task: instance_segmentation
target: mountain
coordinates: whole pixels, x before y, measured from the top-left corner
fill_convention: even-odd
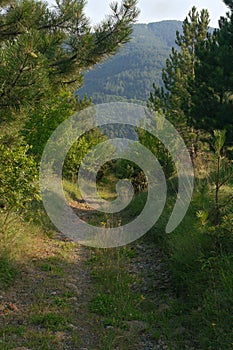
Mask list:
[[[146,24],[135,24],[132,36],[132,40],[128,43],[115,55],[103,63],[95,66],[93,70],[86,73],[84,77],[84,86],[76,92],[81,98],[86,94],[93,99],[93,102],[98,103],[122,100],[129,100],[146,101],[152,88],[152,84],[162,85],[161,72],[163,67],[172,47],[175,46],[176,31],[182,31],[182,22],[173,20]]]

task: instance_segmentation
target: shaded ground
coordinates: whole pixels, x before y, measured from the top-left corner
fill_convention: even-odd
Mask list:
[[[97,329],[96,328],[96,317],[88,311],[88,303],[92,295],[89,273],[85,263],[89,255],[89,251],[80,246],[75,245],[71,242],[64,242],[61,236],[56,240],[47,240],[38,242],[38,250],[37,254],[31,257],[30,264],[22,267],[21,274],[14,285],[6,291],[0,291],[1,298],[0,309],[1,338],[0,349],[12,349],[16,346],[25,346],[31,349],[81,349],[86,347],[89,349],[95,349]]]

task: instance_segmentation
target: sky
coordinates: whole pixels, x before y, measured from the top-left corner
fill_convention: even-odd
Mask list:
[[[218,20],[221,16],[225,16],[228,9],[222,0],[176,0],[172,1],[162,0],[138,0],[138,6],[141,11],[141,13],[138,19],[138,23],[144,23],[157,22],[163,20],[179,20],[183,21],[187,15],[192,6],[196,6],[198,10],[205,8],[209,11],[211,21],[210,26],[214,27],[218,27]],[[109,5],[113,0],[87,0],[86,13],[91,20],[91,23],[94,24],[99,22],[104,19],[105,15],[109,13]]]

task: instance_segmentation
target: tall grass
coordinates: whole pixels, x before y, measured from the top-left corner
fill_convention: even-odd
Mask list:
[[[50,236],[54,233],[54,229],[45,212],[41,204],[39,203],[33,203],[27,211],[21,212],[16,212],[12,211],[8,217],[8,222],[7,226],[5,225],[7,212],[6,214],[4,210],[0,211],[0,285],[0,289],[3,289],[14,282],[15,278],[20,272],[22,265],[26,263],[28,259],[37,249],[38,240],[44,237]]]

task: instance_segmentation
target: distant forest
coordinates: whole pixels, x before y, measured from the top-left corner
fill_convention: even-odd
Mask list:
[[[165,63],[173,46],[175,46],[176,31],[182,32],[182,22],[178,21],[170,20],[160,22],[145,24],[135,24],[132,36],[132,40],[128,43],[115,55],[103,63],[95,66],[94,69],[86,73],[84,79],[84,86],[77,90],[77,94],[81,97],[85,95],[92,97],[93,102],[97,103],[122,100],[128,100],[147,101],[151,92],[153,83],[160,86],[162,85],[162,81],[161,70],[165,67]]]

